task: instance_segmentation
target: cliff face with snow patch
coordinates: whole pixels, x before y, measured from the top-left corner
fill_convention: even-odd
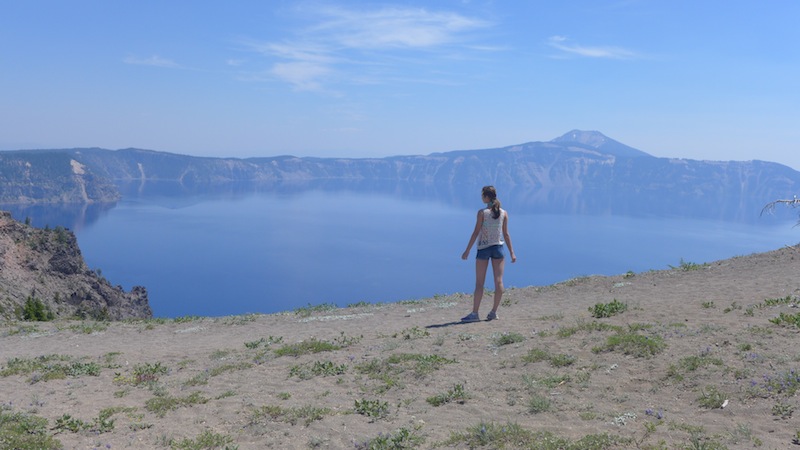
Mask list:
[[[106,178],[96,176],[90,168],[72,157],[69,153],[61,151],[19,151],[15,152],[0,152],[0,203],[79,203],[112,202],[119,199],[118,191],[111,181]]]

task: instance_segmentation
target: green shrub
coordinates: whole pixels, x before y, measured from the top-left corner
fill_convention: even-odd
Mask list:
[[[753,388],[765,396],[771,396],[780,394],[789,397],[795,396],[800,390],[800,371],[793,369],[777,373],[771,375],[767,374],[763,376],[761,382],[754,385]]]
[[[679,269],[682,271],[690,271],[697,270],[708,267],[708,263],[699,264],[691,262],[687,262],[681,257],[680,262],[678,267],[672,266],[668,266],[673,269]]]
[[[198,404],[206,404],[210,399],[205,397],[199,392],[195,392],[185,397],[173,397],[166,395],[153,397],[145,402],[145,409],[155,414],[160,417],[164,417],[169,411],[182,407],[186,407]]]
[[[226,449],[239,447],[228,447],[228,444],[233,444],[233,438],[227,435],[215,433],[209,430],[205,430],[195,439],[191,439],[185,438],[179,441],[174,440],[170,441],[170,448],[178,450],[191,450],[214,449],[222,448]]]
[[[450,438],[444,441],[441,445],[462,448],[522,448],[532,450],[608,450],[628,447],[630,443],[629,439],[603,434],[587,435],[576,441],[572,441],[554,434],[548,431],[530,431],[515,423],[498,424],[497,423],[483,423],[470,427],[464,432],[451,434]]]
[[[303,380],[310,379],[316,376],[333,376],[345,374],[348,368],[345,364],[337,365],[330,361],[316,361],[312,363],[293,366],[290,370],[289,377],[295,376]]]
[[[507,345],[524,341],[525,338],[521,334],[513,332],[507,332],[494,336],[494,345],[500,346]]]
[[[547,360],[551,358],[550,353],[544,350],[538,348],[534,348],[529,350],[527,354],[522,357],[523,362],[528,363],[534,363]]]
[[[406,428],[401,428],[394,433],[381,434],[377,437],[361,443],[356,443],[355,448],[358,450],[394,450],[418,448],[425,440],[415,432]]]
[[[619,302],[617,299],[613,299],[613,301],[605,304],[599,303],[594,306],[589,308],[589,311],[593,317],[598,318],[605,318],[610,317],[623,312],[627,310],[627,304]]]
[[[537,394],[533,394],[529,400],[528,405],[528,412],[535,414],[548,411],[551,406],[551,402],[547,397]]]
[[[458,361],[449,359],[436,355],[429,355],[401,353],[392,355],[383,360],[374,359],[354,367],[358,372],[367,375],[370,379],[380,380],[385,386],[380,390],[385,391],[400,384],[397,377],[408,370],[412,370],[416,377],[420,378],[436,370],[440,369],[443,365],[455,363]]]
[[[285,345],[275,350],[275,354],[278,356],[298,356],[306,354],[338,350],[343,347],[326,341],[322,341],[312,337],[310,340],[292,344]]]
[[[447,403],[452,402],[457,402],[462,403],[469,397],[464,390],[464,386],[460,384],[456,384],[452,389],[448,390],[448,392],[427,398],[426,401],[433,406],[440,406]]]
[[[103,410],[100,415],[91,422],[86,422],[78,418],[74,418],[68,414],[65,414],[56,420],[55,426],[52,430],[61,431],[69,431],[75,433],[82,431],[90,431],[94,433],[98,433],[111,432],[114,428],[114,420],[110,420],[110,416],[113,415],[114,411]]]
[[[608,337],[605,346],[592,348],[593,352],[598,353],[605,351],[621,351],[623,354],[638,357],[650,357],[659,353],[665,349],[666,345],[663,339],[659,336],[646,336],[631,332],[626,333],[619,333]]]
[[[271,335],[267,338],[260,338],[259,340],[246,342],[244,344],[246,348],[251,349],[256,349],[262,345],[266,347],[271,346],[269,345],[275,344],[282,343],[283,339],[282,337],[275,337]]]
[[[698,402],[701,407],[709,409],[717,409],[721,408],[724,403],[726,399],[724,393],[720,392],[715,386],[710,386],[705,389],[701,391],[701,395],[698,399]]]
[[[772,407],[772,416],[778,416],[782,419],[787,419],[791,417],[795,408],[791,405],[783,402],[779,402]]]
[[[769,321],[777,325],[787,325],[796,327],[800,327],[800,313],[792,314],[780,313],[778,317],[769,319]]]
[[[251,419],[251,423],[259,423],[263,419],[267,419],[271,421],[277,421],[289,423],[294,425],[302,419],[306,426],[315,421],[322,420],[324,416],[331,413],[331,409],[310,406],[306,406],[297,408],[283,408],[279,406],[271,405],[267,405],[253,412]]]
[[[41,300],[28,295],[22,310],[22,319],[26,321],[51,321],[55,319],[55,314],[50,310],[49,306],[45,305]]]
[[[135,381],[135,384],[140,384],[157,381],[160,375],[168,374],[168,368],[164,366],[159,362],[154,363],[156,364],[145,363],[134,366],[133,373]]]
[[[375,420],[386,417],[389,413],[389,407],[388,402],[377,400],[371,400],[363,399],[361,400],[355,400],[354,407],[355,412]]]
[[[557,354],[559,355],[554,355],[550,357],[550,362],[553,367],[564,367],[572,365],[576,361],[576,357],[571,355],[563,354]]]
[[[85,375],[94,376],[99,376],[101,368],[97,363],[91,362],[86,363],[78,361],[73,361],[66,364],[61,364],[62,361],[69,361],[71,357],[60,355],[48,355],[32,358],[13,358],[9,359],[4,369],[0,371],[0,376],[23,375],[32,374],[31,383],[35,383],[41,381],[48,381],[58,379],[63,379],[68,376],[73,377],[77,377]]]
[[[46,419],[32,415],[23,413],[8,413],[0,410],[0,448],[5,449],[40,450],[62,449],[63,447],[61,443],[50,435],[48,428]]]
[[[333,310],[338,308],[335,304],[331,303],[324,303],[317,305],[311,305],[310,303],[305,307],[300,307],[295,310],[295,314],[304,317],[308,317],[317,312],[325,312]]]

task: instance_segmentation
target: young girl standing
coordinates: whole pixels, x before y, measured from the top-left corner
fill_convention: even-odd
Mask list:
[[[503,249],[506,245],[513,264],[516,260],[508,230],[508,213],[502,208],[494,186],[484,186],[482,190],[482,200],[488,206],[478,211],[476,224],[466,249],[462,255],[462,260],[467,260],[472,246],[477,241],[476,270],[476,280],[473,301],[473,311],[462,319],[462,322],[473,322],[481,320],[478,313],[484,290],[484,284],[489,263],[491,259],[494,279],[494,301],[492,309],[485,320],[489,321],[498,319],[497,310],[500,304],[503,292],[504,254]]]

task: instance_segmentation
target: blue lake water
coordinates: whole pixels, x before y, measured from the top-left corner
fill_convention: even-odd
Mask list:
[[[174,317],[190,315],[214,316],[285,311],[329,302],[341,306],[359,302],[391,302],[473,290],[474,262],[459,259],[474,226],[475,212],[481,207],[478,189],[471,204],[469,195],[453,199],[359,191],[310,189],[288,194],[284,192],[249,192],[230,196],[210,195],[128,197],[112,207],[80,212],[77,219],[53,208],[12,211],[20,221],[29,216],[35,226],[62,225],[74,230],[88,267],[100,270],[109,281],[128,290],[136,284],[147,287],[152,308],[156,317]],[[793,227],[797,217],[791,214],[760,217],[757,210],[747,214],[748,220],[641,215],[636,217],[615,214],[541,213],[512,201],[504,203],[510,214],[509,228],[518,259],[516,264],[506,264],[506,287],[546,285],[584,275],[608,275],[668,268],[682,261],[700,263],[774,249],[800,241],[800,229]],[[490,276],[486,287],[492,289]]]

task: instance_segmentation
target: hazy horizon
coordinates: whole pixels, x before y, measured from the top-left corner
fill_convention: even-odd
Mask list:
[[[30,151],[66,150],[95,148],[103,150],[116,151],[132,149],[172,154],[191,157],[208,158],[233,159],[266,158],[284,157],[286,156],[302,158],[358,159],[377,159],[394,157],[399,156],[427,156],[432,154],[453,152],[456,151],[475,151],[500,149],[517,145],[521,145],[540,142],[548,142],[562,136],[570,131],[589,131],[602,134],[607,138],[611,139],[625,145],[627,144],[604,134],[598,130],[579,130],[573,129],[545,141],[530,141],[500,145],[492,147],[482,148],[471,148],[440,150],[422,154],[415,154],[411,153],[377,156],[364,156],[348,157],[337,155],[315,156],[307,156],[291,154],[286,154],[264,155],[252,157],[245,157],[217,155],[211,153],[204,155],[186,153],[150,148],[125,147],[117,148],[87,147],[34,148],[0,149],[0,152]],[[659,158],[697,160],[693,158],[684,158],[667,155],[661,156],[654,155],[645,149],[635,148],[651,156]],[[740,160],[744,162],[756,160],[784,165],[798,171],[798,169],[781,162],[756,158],[749,160]]]
[[[763,5],[745,1],[723,2],[601,2],[586,0],[559,3],[444,0],[436,3],[327,0],[261,2],[248,0],[234,4],[154,1],[98,3],[90,0],[67,2],[11,1],[4,5],[0,31],[6,65],[0,77],[0,149],[137,148],[189,155],[245,158],[278,155],[355,158],[418,155],[462,149],[482,149],[549,140],[571,129],[594,130],[655,156],[701,160],[767,160],[800,169],[800,153],[793,151],[800,139],[800,94],[795,86],[800,70],[795,43],[800,41],[800,30],[793,22],[800,12],[800,3],[784,0]]]

